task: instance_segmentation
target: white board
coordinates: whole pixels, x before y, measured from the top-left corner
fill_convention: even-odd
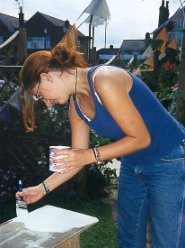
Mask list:
[[[26,215],[21,218],[18,217],[13,219],[14,222],[20,222],[24,224],[25,228],[29,229],[29,230],[37,232],[62,233],[71,230],[75,228],[79,228],[97,223],[98,219],[95,217],[90,216],[82,214],[61,208],[49,205],[45,205],[47,206],[42,207],[31,212],[27,215]]]

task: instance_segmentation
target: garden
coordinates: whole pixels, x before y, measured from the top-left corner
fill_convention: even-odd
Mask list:
[[[18,75],[19,69],[12,74],[8,71],[3,72],[6,77],[6,82],[1,88],[0,102],[1,106],[0,125],[0,172],[1,176],[0,191],[0,224],[15,217],[15,192],[17,191],[18,181],[22,179],[24,187],[38,184],[50,175],[48,161],[48,147],[51,145],[70,145],[70,127],[68,117],[68,103],[64,106],[57,106],[47,109],[42,101],[37,101],[35,105],[37,126],[34,132],[25,132],[21,120],[21,112],[18,110],[22,104],[18,100],[13,98],[10,102],[6,102],[18,88]],[[97,217],[100,222],[88,230],[81,235],[81,248],[90,247],[112,248],[117,247],[116,236],[116,219],[114,213],[115,209],[116,199],[112,200],[110,195],[117,190],[117,186],[113,182],[117,178],[115,170],[108,167],[106,163],[101,163],[100,165],[94,164],[86,168],[71,180],[52,192],[39,202],[28,207],[30,211],[47,204],[56,206]],[[165,108],[178,118],[185,125],[185,115],[178,115],[177,102],[178,98],[181,94],[178,83],[179,63],[179,50],[168,49],[165,58],[158,63],[157,72],[149,70],[149,66],[145,65],[141,66],[141,77],[161,101]],[[135,59],[132,64],[124,64],[118,57],[113,63],[133,72],[141,63]],[[99,138],[92,130],[90,147],[97,146],[111,142],[111,140]]]

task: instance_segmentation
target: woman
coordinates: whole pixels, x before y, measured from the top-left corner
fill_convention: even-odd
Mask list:
[[[185,185],[184,181],[185,175],[185,130],[164,108],[143,82],[131,74],[120,68],[102,65],[95,67],[87,68],[80,53],[66,48],[62,45],[58,45],[51,51],[40,51],[29,56],[25,62],[21,71],[22,94],[23,104],[23,121],[27,130],[33,130],[35,125],[33,107],[33,96],[43,100],[46,105],[63,104],[70,98],[69,116],[72,132],[72,138],[71,149],[55,151],[55,156],[62,155],[67,155],[67,157],[53,162],[64,163],[59,166],[60,172],[54,173],[42,183],[34,187],[25,188],[22,193],[17,193],[17,197],[24,197],[28,204],[38,201],[47,193],[71,178],[85,166],[95,162],[98,162],[118,157],[122,157],[119,181],[118,204],[118,240],[121,248],[144,248],[146,244],[146,224],[149,215],[151,219],[151,232],[153,248],[185,248]],[[113,143],[89,150],[89,129],[94,129],[100,136],[115,139]],[[25,100],[29,95],[30,101]]]

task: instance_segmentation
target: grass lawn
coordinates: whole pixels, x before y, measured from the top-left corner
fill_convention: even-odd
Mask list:
[[[108,200],[105,200],[101,198],[92,199],[86,198],[80,200],[75,197],[63,197],[60,188],[59,188],[47,196],[39,202],[29,206],[29,211],[33,210],[44,205],[51,205],[59,207],[64,208],[77,212],[93,216],[98,218],[99,222],[81,234],[81,248],[118,248],[116,237],[116,224],[112,214],[112,207]],[[1,215],[0,216],[0,223],[1,223],[15,217],[15,200],[13,195],[11,199],[1,199],[0,206]]]

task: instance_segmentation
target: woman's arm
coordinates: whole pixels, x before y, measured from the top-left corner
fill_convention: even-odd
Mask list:
[[[46,184],[50,191],[54,190],[57,187],[70,179],[80,171],[86,163],[91,163],[95,161],[94,158],[92,151],[88,149],[89,143],[89,129],[87,125],[77,116],[72,100],[71,100],[69,112],[69,117],[71,125],[72,133],[72,149],[78,150],[78,154],[79,160],[75,155],[75,160],[78,159],[81,166],[79,166],[73,170],[69,170],[62,174],[57,172],[54,173],[46,179],[44,181],[45,185]],[[46,192],[43,184],[42,183],[38,185],[33,187],[24,188],[22,193],[17,192],[16,197],[18,198],[22,197],[26,200],[28,204],[36,202],[44,196],[45,196]],[[71,152],[71,156],[72,158],[72,154]],[[72,151],[74,150],[69,150]]]
[[[99,96],[101,101],[118,125],[123,131],[126,135],[125,137],[115,142],[103,146],[97,147],[100,154],[100,159],[102,161],[130,154],[145,148],[149,146],[151,142],[150,135],[146,126],[140,114],[134,105],[129,95],[130,90],[132,85],[132,79],[128,73],[122,70],[116,69],[105,68],[104,70],[100,70],[96,75],[94,79],[94,85],[95,89]],[[68,156],[60,161],[65,163],[58,167],[65,173],[78,167],[85,164],[89,164],[93,162],[92,151],[88,149],[81,152],[82,151],[69,150],[65,152],[58,153],[58,155],[63,154],[69,155]]]
[[[100,98],[100,99],[105,107],[112,116],[113,118],[126,135],[125,137],[113,143],[98,147],[98,150],[100,154],[100,159],[102,161],[130,154],[145,148],[149,146],[151,142],[150,135],[146,126],[140,114],[134,105],[129,95],[129,91],[132,84],[132,80],[129,74],[120,70],[112,69],[106,69],[105,69],[96,74],[94,81],[94,87]],[[84,146],[84,150],[77,150],[71,149],[63,150],[56,152],[56,155],[67,155],[67,157],[57,161],[64,164],[57,167],[62,171],[60,172],[66,173],[79,167],[95,162],[95,158],[91,149],[87,149],[87,146]],[[85,139],[80,137],[83,137],[83,133],[79,132],[80,130],[75,133],[75,143],[79,138],[81,143]],[[72,124],[73,129],[75,130],[76,122],[78,122],[78,118],[74,118],[75,120]],[[84,126],[84,122],[80,120],[82,126]],[[75,144],[74,148],[79,148]],[[86,130],[85,126],[84,130]]]
[[[105,160],[130,154],[137,151],[145,148],[149,146],[151,141],[149,132],[140,114],[134,105],[129,95],[130,85],[132,84],[132,80],[130,76],[127,72],[123,72],[120,76],[120,74],[112,73],[110,69],[105,69],[104,73],[100,74],[95,77],[94,86],[103,104],[116,122],[126,135],[127,136],[117,141],[107,145],[99,147],[100,156],[101,160]]]

